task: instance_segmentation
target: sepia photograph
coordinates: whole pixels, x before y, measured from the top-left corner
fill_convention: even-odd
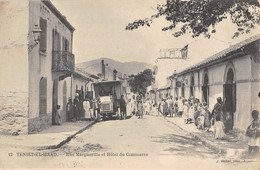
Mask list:
[[[259,118],[260,104],[260,0],[255,0],[0,0],[0,169],[129,169],[224,170],[260,170],[260,122]]]

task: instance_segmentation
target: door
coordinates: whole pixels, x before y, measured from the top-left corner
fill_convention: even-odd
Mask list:
[[[61,120],[67,121],[68,119],[69,114],[68,116],[66,111],[67,99],[67,86],[66,81],[64,81],[63,86],[63,110],[62,108],[63,112],[63,117],[62,115],[63,119]]]
[[[40,115],[47,114],[47,79],[46,77],[42,77],[40,81],[39,90],[39,113]]]
[[[226,122],[225,124],[227,132],[228,130],[232,130],[234,125],[234,114],[236,110],[236,84],[234,81],[234,73],[232,69],[230,68],[227,73],[226,80],[226,81],[223,87],[224,90],[223,94],[224,93],[225,111],[225,116]]]
[[[55,125],[56,110],[58,102],[58,80],[54,80],[53,83],[53,87],[52,102],[52,124]]]

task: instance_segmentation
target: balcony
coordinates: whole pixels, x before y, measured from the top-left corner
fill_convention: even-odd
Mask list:
[[[75,69],[75,59],[74,54],[71,53],[67,51],[53,51],[52,54],[52,71],[55,72],[66,72],[73,73]]]

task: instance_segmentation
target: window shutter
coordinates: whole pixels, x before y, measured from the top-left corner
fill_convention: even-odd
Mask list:
[[[62,37],[62,51],[65,51],[66,47],[65,46],[65,39],[66,38]]]
[[[41,30],[40,37],[40,51],[46,52],[47,40],[47,21],[45,19],[41,18],[40,19],[40,26]]]

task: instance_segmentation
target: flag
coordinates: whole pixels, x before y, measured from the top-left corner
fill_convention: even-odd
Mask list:
[[[188,45],[184,46],[180,51],[181,51],[181,55],[183,59],[186,59],[187,58],[188,50]]]

